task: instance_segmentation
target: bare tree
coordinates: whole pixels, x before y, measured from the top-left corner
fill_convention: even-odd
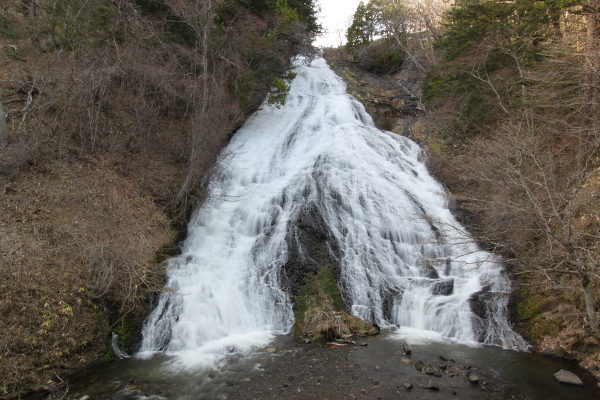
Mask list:
[[[578,168],[579,163],[575,159],[576,150],[569,145],[576,137],[564,134],[563,124],[557,126],[534,124],[532,115],[523,115],[518,118],[510,118],[497,132],[493,139],[482,138],[475,141],[462,171],[471,178],[474,186],[467,197],[471,208],[485,216],[482,233],[487,242],[494,243],[514,260],[524,271],[541,273],[547,276],[571,275],[577,278],[586,306],[586,311],[590,326],[596,335],[600,335],[593,287],[600,282],[600,252],[597,245],[598,237],[594,229],[582,229],[582,224],[594,224],[597,217],[595,201],[589,190],[590,185],[595,185],[599,175],[596,169]],[[589,162],[595,152],[591,149],[586,155]]]
[[[3,110],[3,98],[1,92],[0,94],[0,149],[3,149],[6,145],[7,140],[8,136],[8,128],[6,122],[6,116]]]
[[[434,46],[435,41],[440,38],[440,27],[443,13],[448,7],[447,3],[437,0],[418,1],[408,0],[374,0],[375,4],[382,8],[382,20],[384,35],[391,36],[417,69],[426,72],[428,67],[437,65],[438,61]],[[423,60],[426,60],[427,65],[423,65]]]

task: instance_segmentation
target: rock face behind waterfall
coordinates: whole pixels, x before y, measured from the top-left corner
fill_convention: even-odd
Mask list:
[[[289,222],[285,240],[288,248],[288,260],[284,266],[285,273],[284,284],[294,300],[296,320],[295,334],[312,340],[319,339],[330,340],[347,338],[351,336],[358,336],[379,334],[379,327],[367,324],[360,318],[350,316],[347,312],[350,306],[348,301],[344,302],[336,281],[340,280],[340,249],[324,218],[313,203],[301,208],[295,220]],[[331,288],[327,288],[328,283]]]
[[[295,221],[291,221],[286,236],[286,241],[288,248],[288,260],[285,266],[287,285],[293,295],[298,295],[303,285],[303,279],[312,275],[316,275],[325,262],[331,264],[334,275],[339,278],[339,266],[335,260],[339,260],[339,249],[332,235],[326,223],[315,206],[307,205],[300,212]]]

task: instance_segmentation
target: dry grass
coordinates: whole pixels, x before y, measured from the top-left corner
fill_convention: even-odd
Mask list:
[[[152,198],[143,194],[140,182],[117,173],[98,158],[84,162],[70,163],[58,162],[20,174],[19,178],[0,187],[0,296],[0,381],[0,397],[11,397],[29,389],[51,386],[48,381],[103,355],[108,333],[119,312],[140,313],[147,290],[156,288],[162,272],[153,259],[160,247],[173,240],[168,222]]]
[[[308,307],[300,324],[301,327],[300,332],[301,336],[309,338],[312,340],[323,339],[327,341],[346,338],[351,336],[352,332],[346,323],[340,311],[334,311],[332,301],[327,297],[322,298],[312,297],[307,302]]]

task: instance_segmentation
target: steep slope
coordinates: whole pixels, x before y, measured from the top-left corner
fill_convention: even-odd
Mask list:
[[[27,390],[51,391],[66,373],[101,357],[113,357],[108,345],[111,331],[116,331],[129,347],[135,340],[151,292],[161,289],[164,272],[162,258],[177,251],[176,238],[183,231],[188,210],[203,197],[203,178],[216,162],[219,151],[250,112],[271,92],[273,103],[283,100],[287,88],[286,73],[290,58],[300,52],[310,52],[310,40],[318,30],[313,0],[268,1],[222,0],[196,1],[113,0],[94,1],[65,0],[61,1],[5,2],[0,17],[0,214],[0,313],[0,397],[14,397]]]

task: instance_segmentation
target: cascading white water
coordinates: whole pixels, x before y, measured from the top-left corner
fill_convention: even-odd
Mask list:
[[[509,283],[500,265],[491,254],[478,249],[449,211],[444,190],[428,173],[423,152],[415,143],[403,137],[376,129],[362,105],[346,94],[344,83],[328,67],[323,59],[315,59],[310,66],[300,63],[286,103],[281,109],[264,106],[235,135],[226,149],[218,172],[210,184],[210,200],[193,215],[181,256],[172,260],[166,290],[144,327],[141,355],[159,351],[182,355],[185,363],[213,362],[218,355],[266,344],[273,333],[289,331],[293,323],[292,302],[283,287],[284,265],[288,260],[286,234],[306,205],[316,208],[331,232],[329,239],[339,248],[340,279],[353,314],[384,326],[397,325],[423,331],[433,331],[444,337],[463,342],[481,342],[511,347],[525,347],[524,341],[510,329],[505,314]],[[473,304],[478,305],[481,312],[473,313]]]

